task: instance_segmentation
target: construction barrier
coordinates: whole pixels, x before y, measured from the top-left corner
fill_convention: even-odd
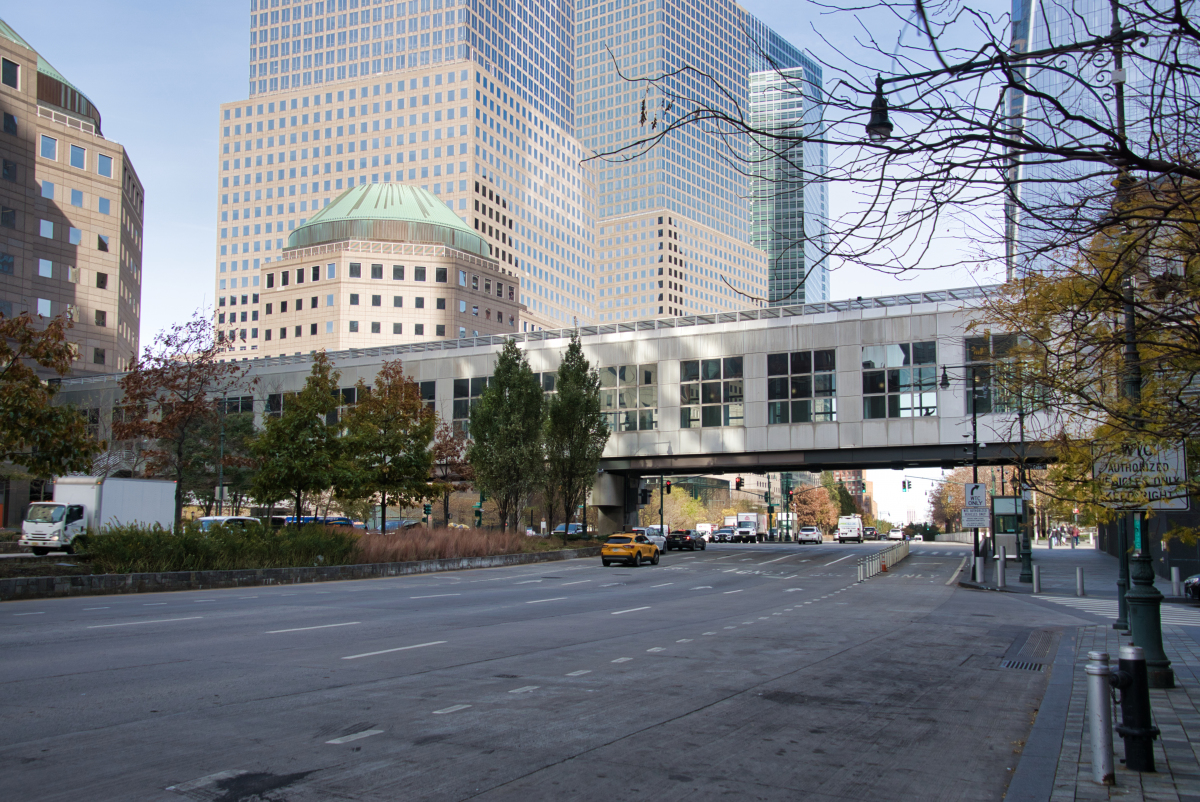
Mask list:
[[[887,572],[890,568],[907,557],[910,551],[908,541],[900,541],[886,547],[880,551],[859,559],[858,564],[858,581],[861,582],[879,574]]]

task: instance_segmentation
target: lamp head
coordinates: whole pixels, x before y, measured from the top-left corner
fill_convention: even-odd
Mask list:
[[[949,389],[950,385],[950,381],[945,367],[943,367],[942,376],[940,382],[940,386],[942,390]]]
[[[883,94],[883,82],[881,77],[877,76],[876,81],[876,91],[871,106],[871,117],[865,128],[869,139],[876,143],[882,143],[890,138],[893,128],[888,115],[888,103]]]

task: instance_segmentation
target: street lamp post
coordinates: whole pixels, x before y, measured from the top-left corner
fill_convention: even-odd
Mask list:
[[[971,377],[971,404],[972,472],[972,483],[978,483],[979,447],[977,433],[977,401],[979,389],[976,385],[977,378],[972,370]],[[974,581],[983,581],[983,577],[978,576],[978,569],[980,551],[979,528],[973,527],[972,577]],[[942,389],[949,389],[951,383],[944,365],[940,385]]]

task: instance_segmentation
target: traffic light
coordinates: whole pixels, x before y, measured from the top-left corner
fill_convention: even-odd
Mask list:
[[[907,492],[911,487],[911,480],[902,480],[902,492]]]
[[[742,490],[744,483],[742,476],[738,476],[735,481],[735,490]]]
[[[787,490],[788,494],[789,504],[794,498],[795,490],[793,489],[789,489],[788,492]]]
[[[670,480],[667,480],[665,484],[665,490],[666,494],[671,494],[672,484]]]
[[[768,491],[764,493],[764,502],[770,504],[770,492]]]

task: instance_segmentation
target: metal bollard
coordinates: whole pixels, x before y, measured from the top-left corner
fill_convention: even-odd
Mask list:
[[[1171,574],[1172,596],[1177,597],[1182,596],[1182,592],[1180,576],[1180,570],[1177,566],[1171,568]]]
[[[1085,583],[1084,568],[1081,566],[1076,568],[1076,597],[1083,597],[1086,595],[1085,590]]]
[[[1053,548],[1053,534],[1047,536],[1047,548],[1052,551]]]
[[[1119,668],[1112,683],[1121,690],[1122,722],[1116,729],[1125,741],[1125,765],[1130,771],[1154,772],[1153,741],[1159,736],[1159,729],[1153,725],[1149,694],[1149,682],[1144,650],[1136,646],[1121,646],[1119,654]]]
[[[1033,593],[1037,594],[1041,593],[1041,584],[1040,565],[1033,565]]]
[[[975,573],[976,581],[981,584],[986,583],[986,566],[983,554],[979,554],[975,556]]]
[[[996,584],[998,589],[1006,588],[1006,547],[1001,547],[999,553],[999,558],[996,570]]]
[[[1115,785],[1115,779],[1110,696],[1109,690],[1112,676],[1109,664],[1109,656],[1106,652],[1092,651],[1087,654],[1090,662],[1085,665],[1085,670],[1088,676],[1088,714],[1092,753],[1093,780],[1100,785]]]
[[[1076,541],[1074,536],[1072,535],[1073,536],[1069,536],[1070,546],[1073,551],[1076,547]]]

